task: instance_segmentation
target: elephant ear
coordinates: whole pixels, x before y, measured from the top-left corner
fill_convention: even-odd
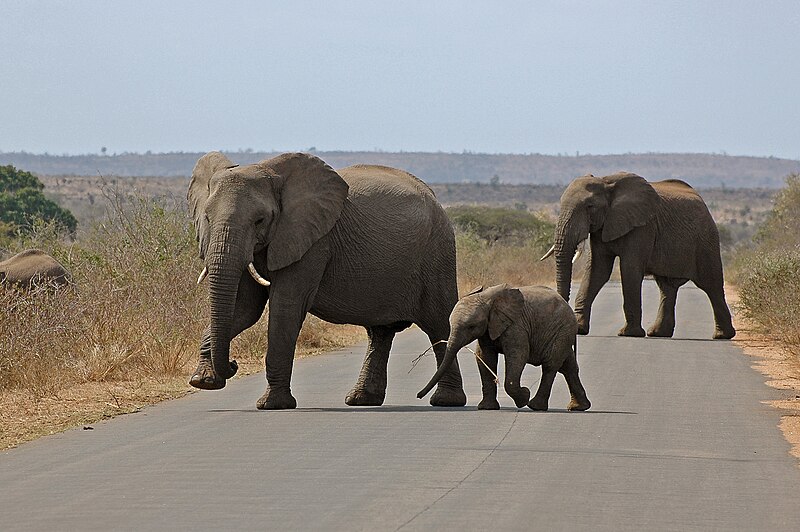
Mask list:
[[[491,340],[495,340],[513,323],[521,318],[524,305],[524,299],[519,289],[507,287],[509,285],[502,285],[498,293],[493,297],[492,304],[489,314],[488,327],[489,336]]]
[[[645,179],[637,175],[629,173],[621,173],[602,178],[610,190],[610,201],[602,232],[602,240],[606,242],[614,240],[623,236],[635,228],[646,225],[655,214],[660,201],[659,195]]]
[[[225,155],[217,151],[213,151],[206,154],[198,160],[192,172],[192,176],[187,196],[190,213],[194,220],[197,241],[201,241],[201,235],[207,231],[205,215],[205,205],[210,194],[209,187],[211,177],[218,171],[227,168],[231,168],[237,166],[230,161]]]
[[[267,255],[267,266],[270,271],[279,270],[299,260],[313,244],[331,230],[340,217],[349,188],[346,182],[333,169],[320,159],[312,155],[300,153],[288,153],[260,163],[268,173],[273,173],[279,197],[280,210],[274,235],[269,244]]]

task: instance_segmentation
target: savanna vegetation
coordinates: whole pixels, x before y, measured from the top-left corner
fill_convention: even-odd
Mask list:
[[[741,246],[735,252],[731,261],[733,275],[732,280],[737,284],[741,310],[746,318],[758,326],[761,332],[779,341],[800,362],[800,174],[791,174],[786,179],[786,185],[775,197],[772,209],[764,222],[759,228],[750,244]]]

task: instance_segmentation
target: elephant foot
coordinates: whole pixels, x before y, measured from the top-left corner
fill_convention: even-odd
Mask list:
[[[580,401],[572,398],[570,402],[567,407],[567,411],[584,411],[588,410],[591,406],[591,402],[586,398]]]
[[[509,395],[514,401],[517,408],[521,408],[528,404],[530,397],[530,389],[526,387],[520,387],[519,390],[513,393],[508,393],[508,390],[506,390]]]
[[[458,407],[465,406],[467,399],[462,387],[456,388],[446,387],[439,383],[436,390],[430,400],[430,405],[438,407]]]
[[[647,336],[654,337],[672,337],[674,332],[674,328],[659,327],[653,326],[647,332]]]
[[[547,398],[541,398],[536,396],[528,402],[527,405],[529,408],[535,411],[548,411],[548,402],[549,402]]]
[[[261,410],[295,409],[297,404],[289,389],[279,390],[269,387],[262,397],[257,400],[256,407]]]
[[[735,336],[736,332],[734,328],[730,326],[730,329],[724,330],[720,328],[715,328],[715,333],[714,331],[713,339],[731,339]]]
[[[646,335],[645,331],[640,325],[636,326],[627,325],[618,331],[618,336],[637,337],[645,337]]]
[[[477,407],[478,410],[500,410],[500,405],[496,398],[485,398],[480,401]]]
[[[199,389],[208,390],[216,390],[224,388],[226,384],[226,379],[219,378],[213,370],[211,361],[205,358],[201,358],[196,369],[189,382],[190,385]],[[230,363],[231,370],[234,375],[238,370],[238,365],[234,359]]]
[[[349,406],[380,406],[383,404],[385,397],[385,392],[381,393],[375,392],[370,392],[366,390],[358,388],[355,388],[349,392],[345,399],[345,403]]]

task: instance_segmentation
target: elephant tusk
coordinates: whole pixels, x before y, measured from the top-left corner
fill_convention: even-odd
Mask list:
[[[578,260],[581,255],[583,251],[580,247],[579,249],[577,249],[572,259],[572,262],[573,264]]]
[[[197,284],[199,285],[206,277],[208,273],[208,271],[207,267],[204,267],[199,276],[197,280]]]
[[[553,255],[555,249],[555,245],[553,245],[540,259],[540,261],[543,261]]]
[[[270,286],[270,282],[263,278],[257,271],[253,263],[251,261],[248,265],[248,270],[251,275],[254,279],[257,282],[263,286],[267,287]]]

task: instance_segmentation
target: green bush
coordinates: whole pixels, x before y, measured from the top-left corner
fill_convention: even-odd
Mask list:
[[[77,221],[70,211],[62,208],[57,204],[43,195],[44,185],[32,173],[16,169],[13,165],[0,166],[0,222],[3,226],[2,231],[6,236],[16,230],[22,233],[30,233],[37,220],[56,223],[62,231],[74,233],[77,227]],[[5,238],[0,233],[0,239]]]
[[[454,206],[446,209],[448,215],[455,228],[460,231],[470,233],[490,245],[497,243],[516,245],[526,245],[530,244],[543,246],[552,240],[555,224],[537,215],[524,210],[495,207],[475,206]]]
[[[553,223],[527,211],[491,207],[459,206],[446,209],[455,228],[458,263],[458,274],[459,290],[462,294],[479,285],[488,286],[503,283],[519,286],[552,283],[555,277],[553,261],[540,262],[539,258],[551,244],[554,228]]]

